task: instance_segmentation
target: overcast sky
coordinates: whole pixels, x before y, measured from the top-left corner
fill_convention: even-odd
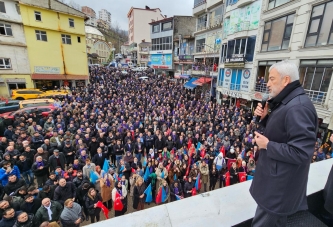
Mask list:
[[[160,8],[163,15],[170,17],[174,15],[192,15],[192,11],[194,0],[66,0],[64,1],[68,3],[71,1],[75,2],[82,6],[88,6],[94,9],[98,18],[98,11],[103,8],[111,12],[112,23],[117,21],[121,29],[128,30],[128,25],[127,14],[131,7],[141,8],[145,8],[146,5],[152,8]]]

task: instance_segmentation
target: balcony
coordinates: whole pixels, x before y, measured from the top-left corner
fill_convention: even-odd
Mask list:
[[[268,94],[269,92],[267,88],[267,83],[257,83],[255,87],[255,91]]]
[[[207,29],[207,22],[200,22],[202,23],[198,23],[197,27],[197,31],[195,32],[199,32],[204,30]]]
[[[200,1],[195,1],[198,2],[194,5],[193,12],[193,16],[196,16],[204,12],[205,12],[206,8],[206,0],[202,0]]]

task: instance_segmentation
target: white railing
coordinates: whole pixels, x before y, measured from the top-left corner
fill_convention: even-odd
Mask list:
[[[324,105],[326,99],[327,93],[328,92],[317,91],[311,90],[307,90],[305,89],[306,94],[308,95],[311,101],[315,104],[320,105]]]

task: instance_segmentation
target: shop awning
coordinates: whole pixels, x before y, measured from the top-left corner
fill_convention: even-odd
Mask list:
[[[185,83],[184,86],[185,88],[190,89],[194,89],[197,85],[192,82],[194,82],[198,80],[198,78],[192,78],[192,79]]]
[[[88,76],[84,75],[72,75],[54,74],[32,74],[31,78],[34,80],[88,80]]]
[[[210,83],[212,79],[213,78],[201,77],[199,79],[194,82],[194,84],[201,86],[206,83]]]

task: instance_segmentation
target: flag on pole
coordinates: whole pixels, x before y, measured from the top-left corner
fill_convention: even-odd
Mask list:
[[[149,178],[150,173],[149,168],[150,167],[146,167],[144,177],[143,177],[145,182],[147,182]]]
[[[200,191],[201,187],[200,174],[201,173],[199,173],[196,179],[195,186],[196,190],[199,191]]]
[[[152,201],[152,193],[151,182],[144,192],[145,195],[146,193],[146,197],[145,202],[147,203],[151,203]]]
[[[98,201],[96,205],[96,207],[101,208],[104,214],[106,219],[110,218],[108,216],[109,211],[108,210],[103,204],[101,201]]]
[[[230,175],[229,170],[225,175],[225,186],[230,186]]]
[[[102,169],[105,173],[108,173],[109,168],[109,164],[106,158],[104,161],[104,163]]]

